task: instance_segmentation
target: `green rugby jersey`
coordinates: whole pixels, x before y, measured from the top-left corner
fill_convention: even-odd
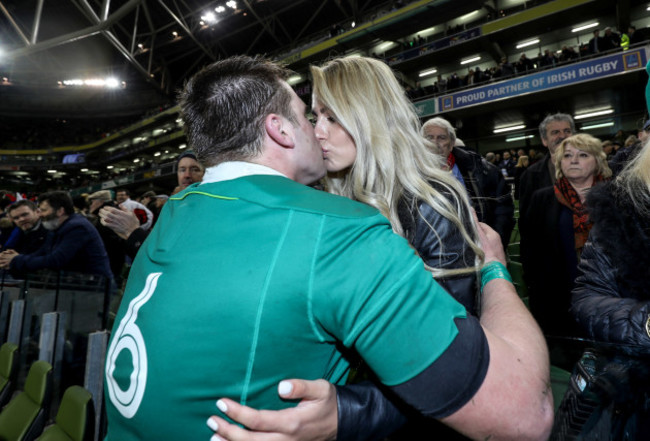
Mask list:
[[[345,381],[348,365],[335,345],[339,342],[358,351],[387,386],[405,382],[425,369],[446,349],[458,332],[452,319],[465,316],[465,309],[440,288],[404,239],[393,233],[388,221],[371,207],[298,184],[281,176],[256,175],[220,182],[192,186],[168,200],[157,223],[135,259],[111,337],[106,364],[106,401],[109,424],[107,440],[116,441],[151,439],[209,439],[211,432],[204,423],[210,415],[219,413],[214,402],[224,396],[261,409],[279,409],[297,404],[278,399],[277,382],[287,378],[326,379],[337,384]]]

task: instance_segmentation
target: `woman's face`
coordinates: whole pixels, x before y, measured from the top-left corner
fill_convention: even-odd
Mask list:
[[[315,119],[315,127],[314,129],[316,137],[320,143],[326,168],[328,172],[338,172],[346,169],[352,166],[356,158],[357,152],[354,141],[347,131],[335,120],[329,109],[324,106],[320,101],[314,98],[314,103],[313,112]]]
[[[566,145],[561,161],[561,169],[564,176],[570,181],[577,181],[593,177],[597,169],[597,162],[594,156],[586,152],[579,150],[570,143]]]

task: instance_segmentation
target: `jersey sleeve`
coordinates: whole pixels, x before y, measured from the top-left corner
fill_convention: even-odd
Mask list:
[[[349,222],[325,217],[318,239],[319,243],[314,264],[314,277],[311,290],[314,327],[325,342],[332,334],[347,347],[357,351],[384,384],[391,386],[404,383],[422,372],[443,354],[458,334],[458,328],[453,320],[466,318],[466,309],[438,285],[405,239],[393,233],[387,220],[377,214],[361,222]]]

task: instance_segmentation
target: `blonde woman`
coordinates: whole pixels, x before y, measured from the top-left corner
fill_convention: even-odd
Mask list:
[[[321,145],[328,174],[324,184],[328,191],[374,206],[389,219],[395,232],[405,237],[416,250],[434,276],[446,289],[470,311],[474,313],[476,272],[483,254],[477,243],[477,235],[465,189],[448,171],[443,170],[443,158],[433,153],[435,146],[421,136],[419,121],[410,102],[388,66],[379,60],[361,57],[332,60],[322,67],[312,67],[313,87],[312,108],[315,120],[315,133]]]
[[[555,153],[556,179],[554,186],[538,190],[532,196],[528,216],[531,220],[531,234],[527,255],[523,256],[524,270],[528,277],[530,286],[529,297],[531,310],[545,334],[555,336],[572,336],[579,332],[569,312],[570,296],[577,274],[577,267],[582,249],[587,239],[591,225],[585,203],[585,198],[594,185],[612,175],[600,140],[587,134],[578,134],[567,138],[560,144]]]

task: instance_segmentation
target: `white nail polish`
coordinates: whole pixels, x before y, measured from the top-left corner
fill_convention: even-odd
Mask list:
[[[209,428],[215,432],[219,431],[218,430],[218,425],[215,421],[210,418],[207,420],[207,424]]]
[[[287,395],[291,393],[293,388],[292,383],[288,381],[281,381],[278,386],[278,391],[279,395],[283,396]]]
[[[223,441],[222,438],[221,438],[215,434],[211,437],[210,441]]]
[[[221,400],[218,400],[216,403],[217,406],[220,411],[224,413],[227,413],[228,409],[227,405]]]

